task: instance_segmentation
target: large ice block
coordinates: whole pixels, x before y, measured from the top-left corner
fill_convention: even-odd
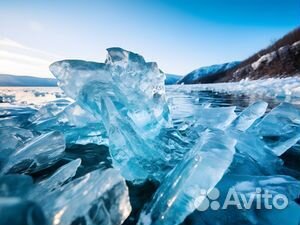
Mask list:
[[[137,54],[118,48],[109,48],[108,54],[105,64],[73,60],[67,60],[54,63],[50,67],[51,72],[56,76],[59,81],[59,85],[69,97],[73,98],[76,102],[102,120],[109,137],[109,146],[114,166],[120,169],[127,180],[141,180],[147,178],[162,179],[166,172],[170,170],[189,148],[183,141],[180,141],[180,136],[176,130],[172,129],[168,105],[165,99],[165,90],[164,83],[165,75],[159,69],[155,63],[145,61],[143,57]]]

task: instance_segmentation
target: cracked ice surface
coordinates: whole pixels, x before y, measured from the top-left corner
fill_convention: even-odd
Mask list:
[[[109,48],[106,63],[89,62],[78,60],[65,60],[52,64],[51,71],[58,78],[60,86],[72,100],[59,99],[36,108],[13,106],[0,108],[1,161],[0,192],[0,208],[6,214],[0,217],[0,224],[20,224],[27,219],[35,224],[56,224],[67,225],[82,224],[93,225],[100,224],[179,225],[228,224],[232,225],[249,224],[285,224],[298,225],[300,212],[299,205],[299,145],[300,111],[291,104],[285,103],[270,107],[265,101],[257,101],[241,110],[230,97],[230,103],[222,104],[222,95],[215,93],[215,102],[208,97],[213,93],[198,94],[205,85],[168,87],[169,99],[166,98],[164,82],[165,76],[155,63],[146,62],[142,56],[119,48]],[[201,196],[202,191],[209,193],[215,188],[219,188],[221,202],[230,188],[234,188],[240,193],[245,194],[247,202],[257,188],[277,194],[285,194],[289,200],[288,208],[281,210],[259,211],[251,207],[248,211],[241,211],[231,207],[228,211],[209,210],[201,213],[195,209],[205,201]],[[290,95],[286,90],[292,88],[290,94],[297,94],[297,77],[284,79],[259,81],[230,84],[233,90],[249,92],[256,90],[263,95]],[[225,88],[228,92],[229,86],[216,84],[207,86],[214,88]],[[268,86],[281,87],[286,92],[280,94]]]
[[[298,141],[299,117],[297,109],[287,103],[279,106],[266,115],[267,103],[260,101],[248,107],[237,116],[234,107],[217,108],[206,105],[189,108],[190,104],[178,104],[172,107],[175,117],[176,125],[173,124],[169,107],[165,99],[165,92],[163,84],[164,76],[154,63],[147,63],[141,56],[119,48],[108,49],[107,61],[103,64],[90,62],[69,60],[54,63],[51,67],[52,73],[58,78],[60,87],[83,108],[89,111],[103,123],[108,135],[110,152],[115,167],[119,168],[126,179],[135,181],[147,178],[153,178],[162,182],[149,204],[145,206],[140,216],[139,224],[179,224],[191,213],[196,209],[195,202],[200,193],[201,189],[211,190],[220,182],[225,174],[258,175],[274,175],[278,173],[286,173],[282,162],[277,156],[285,152]],[[279,131],[283,129],[289,132],[279,134],[283,141],[269,138],[273,134],[267,131],[272,122],[272,128]],[[284,125],[275,122],[278,120],[276,112],[279,112]],[[191,87],[182,87],[183,91]],[[189,151],[192,145],[196,146]]]

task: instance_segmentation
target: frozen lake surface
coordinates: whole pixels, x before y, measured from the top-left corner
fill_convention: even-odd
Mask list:
[[[298,225],[300,221],[300,144],[299,77],[250,81],[245,80],[238,83],[165,86],[165,76],[154,62],[146,62],[142,56],[119,48],[110,48],[105,63],[89,62],[81,60],[63,60],[52,64],[49,69],[58,80],[61,88],[0,88],[0,197],[0,208],[7,213],[0,216],[0,224],[7,224],[7,219],[12,224],[20,225],[20,221],[34,221],[34,224],[73,225],[83,224],[88,225],[193,225],[216,224],[222,225],[259,224],[281,224]],[[233,190],[244,201],[230,207],[223,208],[228,202],[228,195]],[[272,203],[259,208],[265,193],[271,193]]]

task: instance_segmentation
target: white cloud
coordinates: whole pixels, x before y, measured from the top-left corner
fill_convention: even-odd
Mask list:
[[[49,64],[49,60],[39,58],[31,56],[21,54],[13,52],[6,51],[0,50],[0,59],[5,59],[9,60],[22,62],[35,65],[45,64],[47,65]]]
[[[50,77],[52,76],[48,68],[51,63],[62,58],[62,57],[39,50],[25,46],[13,40],[5,38],[1,38],[0,41],[0,74],[30,75],[40,77]]]
[[[9,47],[24,48],[26,47],[22,45],[21,44],[14,41],[10,39],[5,38],[1,38],[3,39],[0,39],[0,46],[3,47],[7,46]]]
[[[27,75],[39,77],[51,77],[50,72],[44,67],[39,65],[35,65],[19,62],[10,60],[2,59],[0,57],[0,74],[4,74],[21,75]]]

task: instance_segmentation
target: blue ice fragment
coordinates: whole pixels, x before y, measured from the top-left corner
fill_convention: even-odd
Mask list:
[[[0,157],[6,160],[10,154],[16,150],[14,149],[16,149],[22,146],[28,141],[34,137],[33,133],[29,130],[24,129],[15,127],[0,127],[0,138],[1,136],[0,143],[0,149],[1,155]]]
[[[70,101],[62,99],[54,101],[50,102],[49,102],[41,107],[38,111],[29,118],[29,121],[34,124],[38,124],[50,118],[54,117],[60,113],[66,107],[70,104]]]
[[[93,225],[106,225],[110,224],[117,225],[121,225],[131,212],[131,207],[129,201],[128,190],[125,181],[117,170],[113,169],[105,169],[107,170],[98,169],[76,179],[49,193],[46,192],[44,197],[40,198],[39,196],[35,199],[42,207],[46,215],[50,220],[51,224],[62,225],[75,223],[77,221],[83,221],[82,224]]]
[[[32,108],[33,107],[17,106],[10,106],[6,107],[0,107],[0,127],[6,126],[15,127],[23,127],[29,124],[29,119],[35,112],[36,114],[36,109]]]
[[[68,144],[85,144],[92,143],[100,145],[108,145],[108,140],[107,136],[106,131],[100,117],[96,118],[93,114],[86,110],[85,110],[76,103],[72,103],[59,111],[56,115],[49,114],[51,115],[43,119],[34,120],[30,127],[32,129],[39,132],[45,132],[53,130],[59,131],[63,133]],[[45,107],[49,108],[47,105]],[[36,115],[33,116],[36,117]]]
[[[262,101],[257,101],[259,102],[256,102],[242,111],[236,119],[231,123],[230,128],[235,129],[242,131],[244,131],[248,129],[254,122],[265,114],[268,105],[266,102]]]
[[[1,172],[5,174],[8,173],[14,173],[27,172],[25,173],[40,171],[38,170],[44,169],[52,165],[59,160],[62,156],[64,152],[65,148],[65,142],[64,137],[62,133],[55,131],[51,131],[53,132],[46,133],[34,138],[29,141],[24,145],[17,149],[9,156],[8,160],[3,168]]]
[[[75,175],[77,171],[77,170],[81,163],[81,159],[77,159],[68,163],[57,170],[53,175],[48,178],[43,180],[36,184],[36,186],[35,190],[33,190],[30,198],[35,199],[33,198],[38,198],[37,197],[41,199],[45,197],[45,193],[54,191],[62,186],[72,179]]]
[[[277,107],[275,108],[269,113],[257,124],[253,128],[254,132],[258,133],[258,135],[262,136],[265,142],[272,150],[275,154],[279,156],[281,155],[300,140],[300,110],[296,108],[292,105],[288,103],[282,103]]]
[[[236,141],[227,136],[221,131],[216,131],[212,132],[206,131],[196,145],[172,171],[166,177],[155,194],[150,204],[142,212],[139,219],[139,225],[173,225],[180,224],[185,218],[187,216],[195,210],[197,206],[196,200],[200,195],[203,190],[210,190],[214,188],[216,184],[220,181],[232,162],[233,156],[235,152],[235,145]]]

